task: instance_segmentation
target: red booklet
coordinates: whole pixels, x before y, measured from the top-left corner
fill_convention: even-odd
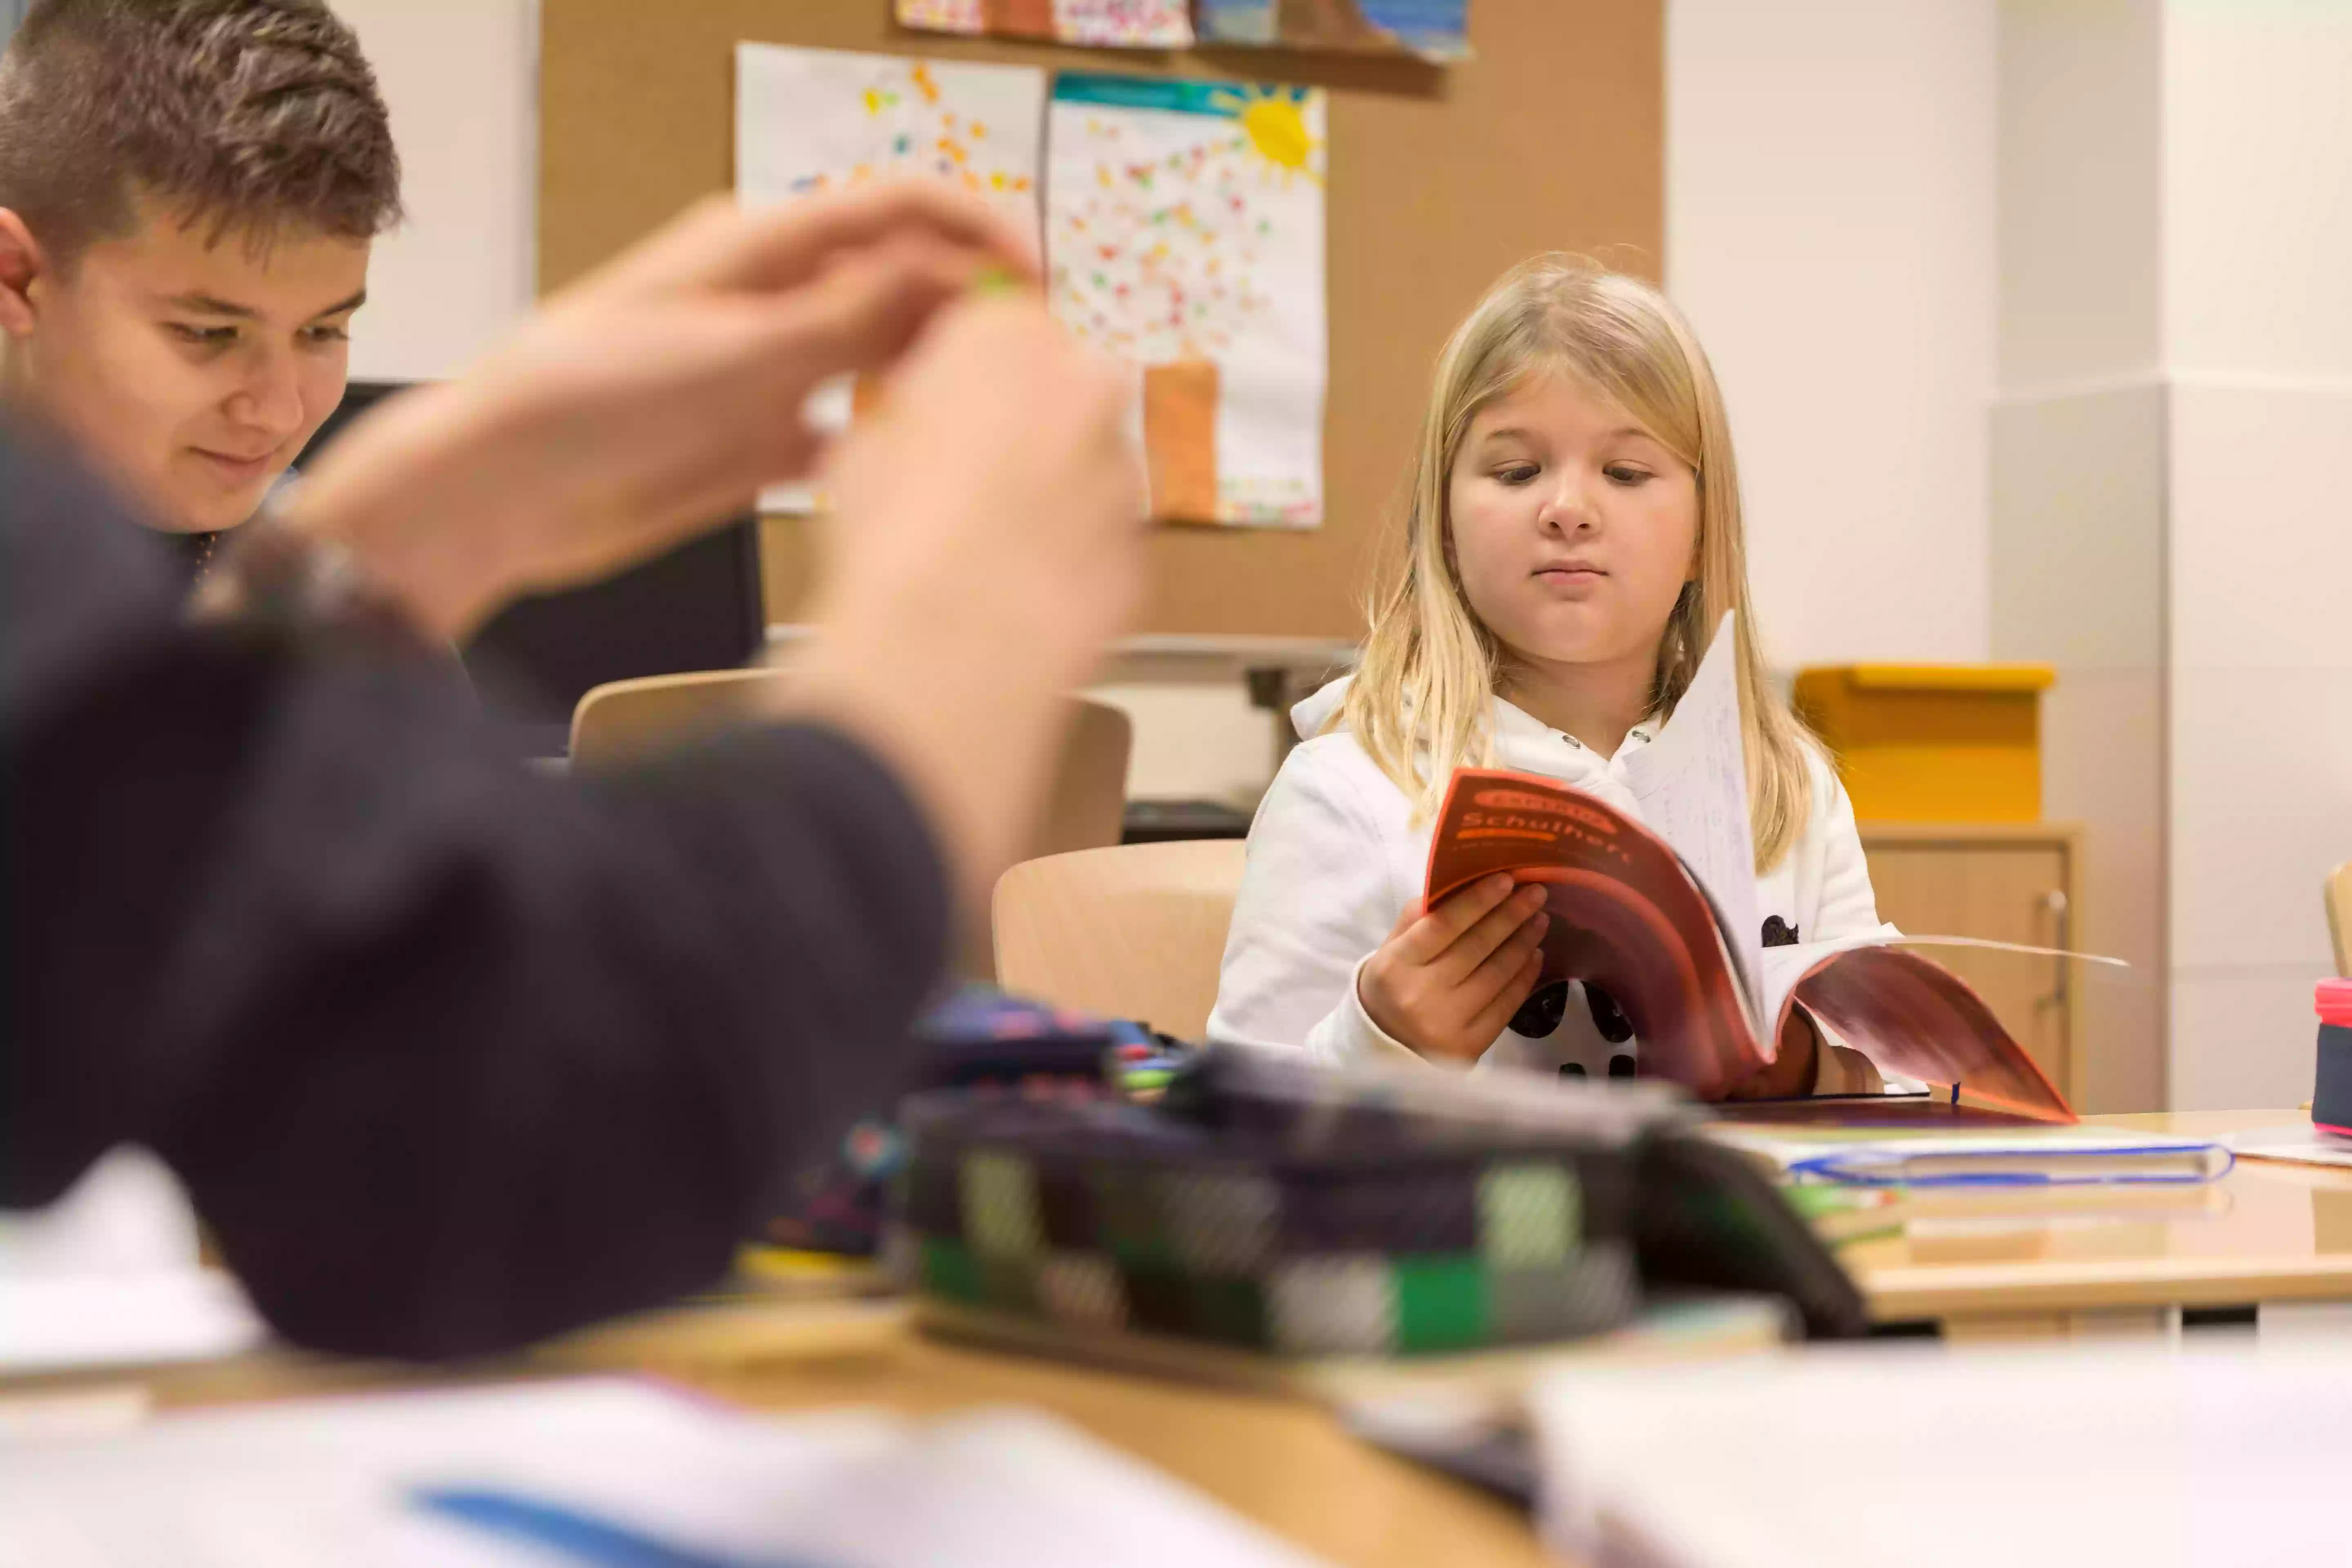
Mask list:
[[[1430,903],[1498,870],[1548,888],[1550,920],[1540,984],[1569,979],[1595,983],[1620,1004],[1642,1041],[1642,1068],[1711,1098],[1769,1065],[1796,1009],[1802,1007],[1838,1041],[1864,1052],[1885,1073],[1958,1087],[1969,1102],[2040,1121],[2077,1121],[2063,1097],[1964,981],[1926,957],[1882,944],[1959,939],[1874,938],[1829,952],[1809,966],[1769,979],[1759,931],[1731,921],[1669,843],[1601,800],[1541,776],[1465,768],[1454,774],[1433,836],[1425,893]],[[1752,904],[1752,881],[1731,891]]]

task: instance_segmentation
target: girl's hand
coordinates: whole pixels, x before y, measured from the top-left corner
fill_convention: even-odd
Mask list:
[[[1779,1038],[1779,1053],[1773,1062],[1750,1078],[1727,1087],[1720,1098],[1729,1100],[1792,1099],[1813,1093],[1823,1046],[1811,1016],[1801,1006],[1793,1010],[1790,1021]]]
[[[1387,940],[1360,971],[1359,994],[1369,1016],[1385,1033],[1426,1058],[1467,1063],[1476,1059],[1491,1046],[1532,992],[1540,969],[1539,945],[1549,924],[1542,886],[1517,887],[1508,874],[1496,874],[1459,890],[1425,912],[1418,902],[1407,908]]]

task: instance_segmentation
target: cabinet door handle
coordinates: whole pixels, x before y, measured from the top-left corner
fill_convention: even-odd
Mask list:
[[[2054,889],[2043,894],[2039,901],[2041,908],[2051,916],[2053,930],[2052,946],[2070,952],[2074,944],[2071,938],[2072,913],[2070,901],[2065,891]],[[2065,1009],[2071,1001],[2071,959],[2063,956],[2056,959],[2057,972],[2053,990],[2037,1002],[2037,1010]]]

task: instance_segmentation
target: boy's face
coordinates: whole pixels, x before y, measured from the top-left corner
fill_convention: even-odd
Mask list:
[[[208,531],[243,523],[342,397],[347,375],[348,326],[363,300],[371,244],[298,230],[282,232],[265,252],[234,230],[210,245],[209,225],[184,227],[151,202],[131,235],[89,246],[68,277],[42,268],[11,299],[0,299],[0,320],[13,338],[15,387],[144,502],[153,521],[174,531]]]

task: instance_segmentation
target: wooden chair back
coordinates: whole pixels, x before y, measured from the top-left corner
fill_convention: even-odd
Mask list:
[[[571,752],[572,766],[588,770],[619,764],[747,721],[764,683],[791,679],[790,669],[755,668],[650,677],[606,684],[587,692],[574,711]],[[1048,856],[1118,845],[1121,837],[1132,739],[1132,722],[1122,710],[1093,700],[1075,699],[1046,806],[1031,844],[1032,855]],[[993,973],[988,910],[981,910],[960,940],[956,970],[967,979],[986,980]]]
[[[605,767],[677,744],[742,721],[751,710],[752,700],[765,684],[790,679],[785,670],[745,668],[655,676],[607,683],[587,691],[574,710],[569,752],[573,765],[584,769]]]
[[[1245,841],[1227,839],[1134,845],[1060,854],[1016,865],[999,880],[992,903],[997,979],[1007,990],[1106,1016],[1134,1019],[1178,1038],[1202,1039],[1215,997],[1225,940],[1242,877]]]

